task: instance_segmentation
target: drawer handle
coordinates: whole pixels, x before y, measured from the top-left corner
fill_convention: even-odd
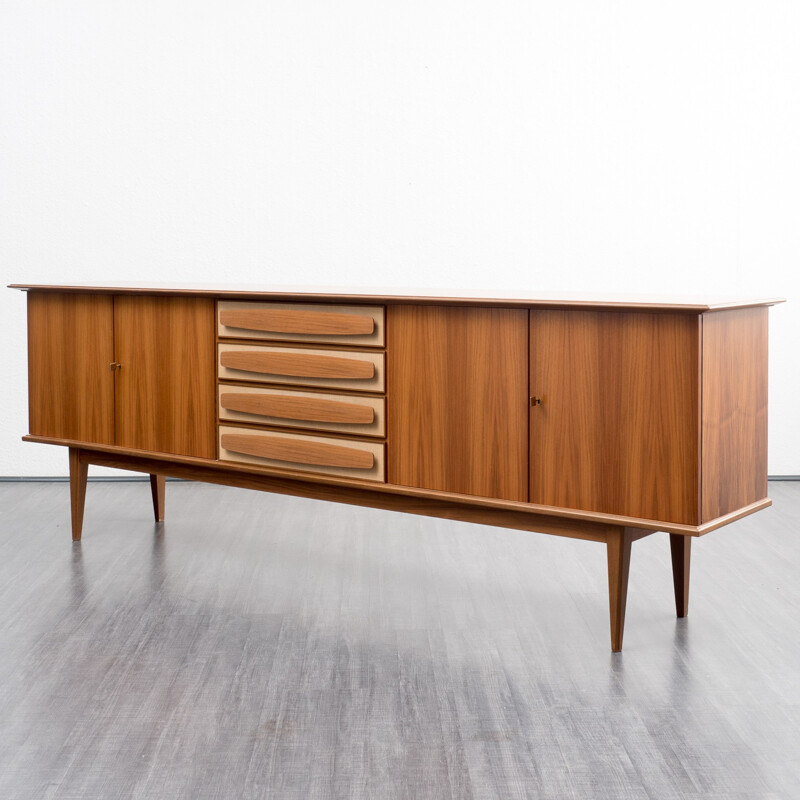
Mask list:
[[[306,377],[336,379],[372,379],[375,373],[375,365],[370,361],[323,355],[288,353],[242,351],[226,351],[220,354],[220,362],[222,366],[243,371],[299,377]]]
[[[220,404],[224,409],[270,417],[305,421],[362,424],[370,424],[374,422],[374,409],[366,405],[319,398],[298,397],[247,393],[223,393],[220,398]]]
[[[287,310],[281,309],[244,309],[240,310],[221,310],[219,314],[220,323],[228,327],[276,333],[291,333],[329,335],[364,335],[373,334],[375,325],[373,318],[369,316],[331,312]]]
[[[374,464],[374,456],[372,452],[338,445],[295,439],[237,434],[222,434],[221,439],[221,447],[232,452],[286,462],[317,466],[371,470]]]

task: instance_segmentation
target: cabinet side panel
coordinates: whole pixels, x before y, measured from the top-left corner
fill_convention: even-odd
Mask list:
[[[527,502],[527,410],[528,310],[397,305],[387,308],[387,441],[388,481],[395,484]]]
[[[702,517],[705,522],[767,497],[767,420],[768,308],[760,307],[703,314],[702,479]]]
[[[65,294],[30,291],[28,297],[29,430],[35,435],[114,445],[114,380],[109,365],[113,360],[113,324],[112,297],[107,295]]]
[[[116,296],[114,300],[116,359],[122,366],[116,373],[116,398],[117,444],[124,447],[208,458],[215,458],[215,324],[213,299],[199,298],[140,296]]]
[[[531,408],[531,502],[570,508],[697,525],[699,512],[699,317],[691,314],[602,312],[575,310],[531,311],[531,395],[541,397],[542,404]]]

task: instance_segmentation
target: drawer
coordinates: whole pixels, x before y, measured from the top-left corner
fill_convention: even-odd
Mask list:
[[[219,419],[322,430],[377,436],[385,436],[385,399],[381,397],[360,396],[224,385],[218,385]]]
[[[310,304],[219,301],[218,306],[218,333],[219,337],[248,338],[352,344],[383,347],[384,343],[384,309],[380,306],[353,306]]]
[[[219,430],[220,459],[230,461],[333,475],[384,481],[384,447],[383,443],[284,433],[220,425]]]
[[[343,388],[380,392],[384,391],[384,356],[383,352],[322,350],[225,343],[219,343],[218,378],[225,379]]]

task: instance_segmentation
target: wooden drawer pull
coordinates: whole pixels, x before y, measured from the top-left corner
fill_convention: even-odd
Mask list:
[[[368,335],[374,332],[374,321],[371,317],[351,314],[329,312],[274,309],[240,309],[236,310],[220,310],[219,320],[222,325],[235,328],[278,333],[294,333],[328,335]]]
[[[311,354],[245,351],[225,351],[220,354],[220,364],[225,367],[244,371],[300,377],[338,379],[372,379],[375,373],[375,365],[370,361],[332,356]]]
[[[296,397],[243,393],[223,393],[220,398],[220,405],[228,410],[286,419],[320,422],[371,424],[374,420],[374,409],[369,406],[320,398]]]
[[[220,441],[221,446],[228,451],[264,458],[294,463],[320,466],[370,470],[374,463],[373,452],[343,446],[299,439],[282,438],[241,434],[222,434]]]

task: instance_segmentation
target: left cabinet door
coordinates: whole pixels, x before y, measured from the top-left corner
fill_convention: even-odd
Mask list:
[[[107,295],[54,293],[30,291],[28,298],[29,427],[32,435],[114,445],[114,376],[109,366],[114,360],[113,315],[113,298]]]
[[[119,295],[114,297],[114,325],[115,359],[120,366],[115,370],[116,445],[120,447],[215,459],[215,325],[214,300],[205,298]]]

